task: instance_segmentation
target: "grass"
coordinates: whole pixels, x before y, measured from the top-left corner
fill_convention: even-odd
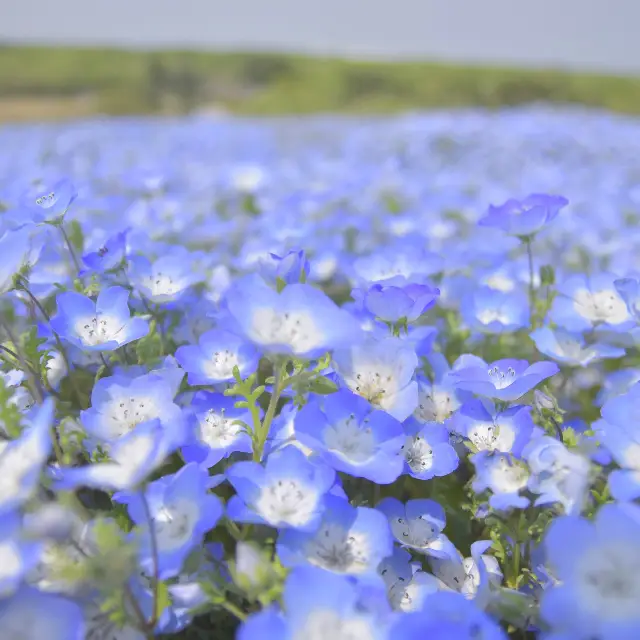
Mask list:
[[[422,62],[367,62],[276,54],[176,51],[160,53],[107,49],[51,48],[0,46],[0,120],[28,119],[83,116],[95,113],[115,114],[176,113],[197,109],[220,108],[234,113],[266,115],[321,112],[386,113],[405,110],[470,106],[496,107],[540,101],[567,104],[578,104],[630,114],[640,113],[640,78],[571,73],[559,71],[460,66]]]

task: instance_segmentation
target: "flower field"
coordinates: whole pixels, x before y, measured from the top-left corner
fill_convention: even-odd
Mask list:
[[[534,106],[496,111],[456,110],[390,117],[112,119],[4,127],[0,132],[0,637],[4,640],[140,640],[151,638],[270,640],[440,640],[457,639],[630,640],[640,637],[640,224],[640,120],[604,112]]]

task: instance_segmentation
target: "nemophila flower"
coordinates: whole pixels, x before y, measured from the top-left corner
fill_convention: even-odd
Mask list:
[[[524,295],[520,292],[505,293],[486,287],[479,287],[471,295],[463,300],[461,306],[461,315],[467,326],[471,329],[485,333],[498,334],[506,332],[512,332],[527,326],[529,321],[528,304]]]
[[[114,441],[109,448],[109,460],[80,467],[65,467],[53,470],[54,488],[61,490],[71,490],[82,486],[115,491],[134,490],[154,471],[164,462],[167,456],[175,450],[175,445],[165,436],[162,424],[157,418],[139,425],[132,431]]]
[[[71,291],[58,294],[56,299],[58,310],[57,315],[51,319],[51,326],[58,335],[81,349],[91,351],[112,351],[148,334],[149,326],[147,321],[139,317],[131,317],[128,304],[129,292],[122,287],[111,287],[102,291],[95,302],[91,298]]]
[[[269,455],[264,466],[255,462],[244,461],[236,463],[227,470],[226,477],[238,493],[229,500],[227,507],[227,514],[230,519],[242,522],[250,522],[266,524],[279,528],[290,527],[307,531],[314,531],[318,526],[325,508],[325,496],[335,482],[335,471],[326,465],[308,460],[296,447],[288,446]]]
[[[495,558],[484,553],[491,547],[492,541],[484,540],[474,542],[471,546],[471,556],[467,558],[463,556],[446,537],[438,555],[431,554],[427,559],[434,574],[441,583],[441,588],[457,592],[463,595],[468,599],[474,599],[479,607],[484,608],[490,603],[492,587],[500,584],[502,580],[502,574],[498,563]]]
[[[453,371],[440,353],[431,353],[427,358],[433,373],[433,381],[423,377],[418,377],[418,405],[413,415],[418,421],[424,423],[431,422],[446,423],[451,416],[459,407],[466,394],[457,388],[455,379],[452,375]]]
[[[111,236],[98,248],[94,251],[88,252],[82,256],[82,260],[89,270],[98,273],[104,273],[115,269],[122,265],[126,267],[127,249],[127,239],[128,229],[117,233]]]
[[[264,262],[263,267],[266,275],[282,281],[286,284],[303,283],[307,280],[310,269],[310,264],[308,259],[304,250],[295,251],[291,250],[282,256],[272,253],[269,254],[270,260]]]
[[[9,230],[0,236],[0,254],[2,258],[0,265],[0,295],[4,294],[13,287],[13,278],[17,274],[27,261],[30,247],[28,229],[23,228],[16,230]]]
[[[294,427],[297,440],[310,449],[333,468],[357,477],[362,477],[381,484],[390,484],[402,473],[403,460],[399,453],[405,438],[401,423],[385,412],[373,409],[369,402],[346,389],[342,389],[321,399],[314,399],[302,408],[296,417]]]
[[[519,494],[528,488],[530,473],[527,465],[517,458],[509,454],[496,451],[484,450],[470,457],[476,471],[473,483],[473,489],[477,494],[489,489],[492,495],[489,500],[490,506],[497,510],[505,511],[514,508],[526,508],[529,504],[529,499]]]
[[[341,380],[350,390],[366,399],[375,406],[385,411],[401,422],[412,414],[418,403],[418,393],[417,384],[413,378],[418,364],[418,360],[414,350],[398,338],[387,338],[379,341],[369,339],[361,345],[334,352],[333,363],[334,367]]]
[[[132,256],[129,260],[128,276],[131,284],[138,293],[145,299],[155,304],[164,304],[177,300],[188,291],[190,287],[204,280],[204,275],[193,268],[193,257],[184,247],[176,247],[152,262],[144,256]]]
[[[500,206],[490,205],[486,214],[479,222],[480,226],[497,227],[510,235],[519,236],[530,236],[538,232],[545,226],[556,218],[560,211],[568,204],[568,200],[561,196],[538,194],[532,194],[521,200],[510,199]]]
[[[431,499],[423,499],[409,500],[405,505],[395,498],[387,497],[377,504],[376,508],[387,517],[393,534],[398,542],[403,546],[427,555],[437,555],[442,544],[442,532],[446,523],[446,515],[441,505]]]
[[[595,327],[624,332],[635,326],[635,322],[630,315],[625,302],[615,286],[616,276],[605,273],[590,275],[573,275],[558,287],[558,293],[554,300],[549,316],[550,320],[561,327],[570,331],[586,331]]]
[[[459,459],[455,449],[450,443],[450,435],[445,426],[437,423],[420,423],[411,416],[403,425],[406,436],[401,452],[404,459],[404,472],[419,480],[426,480],[436,477],[446,476],[451,473],[458,467]]]
[[[50,222],[55,221],[63,217],[78,195],[74,185],[67,179],[62,179],[51,185],[40,185],[33,188],[24,193],[19,204],[20,208],[27,212],[33,222]]]
[[[613,283],[618,293],[624,301],[631,316],[638,322],[640,321],[640,283],[638,279],[634,278],[622,278],[613,281]]]
[[[396,618],[390,630],[390,637],[399,638],[406,640],[448,640],[452,639],[461,640],[506,640],[507,637],[499,623],[485,613],[473,603],[454,593],[448,592],[437,592],[426,597],[420,611],[413,612]]]
[[[226,331],[214,329],[201,335],[197,345],[187,345],[179,347],[176,351],[175,356],[180,365],[188,374],[188,380],[191,385],[208,385],[228,382],[234,380],[233,371],[237,366],[241,376],[245,377],[257,368],[259,356],[253,345],[247,343],[240,337]]]
[[[440,255],[428,252],[416,243],[411,243],[406,240],[400,240],[392,245],[377,250],[366,256],[358,257],[353,264],[354,279],[357,284],[364,284],[381,283],[394,277],[401,276],[410,282],[420,283],[425,282],[428,277],[442,271],[444,261]]]
[[[30,587],[25,586],[12,597],[0,601],[0,620],[2,624],[2,636],[8,640],[41,640],[45,638],[49,640],[83,640],[85,636],[85,623],[82,609],[74,602],[58,595],[46,593]]]
[[[453,373],[458,388],[486,397],[502,401],[514,401],[523,396],[542,381],[558,373],[559,369],[555,363],[547,362],[537,362],[531,365],[526,361],[522,360],[506,359],[498,360],[488,364],[480,358],[475,356],[467,356],[464,366]]]
[[[183,439],[183,425],[184,421],[181,408],[172,401],[176,391],[170,381],[157,374],[150,373],[134,378],[130,378],[120,375],[116,375],[100,379],[93,388],[91,398],[91,408],[81,412],[81,421],[86,432],[93,438],[103,443],[110,443],[134,431],[140,425],[156,419],[160,421],[164,429],[164,438],[177,446]]]
[[[534,423],[531,417],[531,407],[524,405],[511,406],[504,410],[499,411],[491,400],[485,399],[472,399],[466,401],[460,408],[452,419],[450,427],[468,441],[473,449],[477,451],[482,451],[510,453],[518,457],[531,437],[534,429]]]
[[[41,406],[34,407],[31,411],[23,431],[17,439],[8,441],[0,441],[0,517],[17,508],[29,499],[37,489],[43,467],[46,463],[52,449],[51,430],[54,419],[54,401],[49,397]]]
[[[308,456],[313,453],[311,449],[304,445],[297,439],[295,429],[295,420],[299,410],[295,405],[289,404],[283,407],[278,415],[273,421],[266,444],[266,452],[274,451],[287,445],[295,446]]]
[[[371,285],[364,293],[363,302],[366,309],[374,316],[384,321],[391,322],[397,322],[405,318],[407,322],[415,322],[418,318],[435,305],[440,293],[438,289],[427,284],[419,284],[410,282],[401,276],[397,276],[383,282]]]
[[[422,609],[427,596],[439,590],[440,584],[437,578],[421,569],[420,563],[411,562],[412,558],[409,552],[401,548],[394,548],[393,554],[384,559],[379,565],[378,570],[384,581],[387,589],[387,597],[393,609],[404,612],[417,611]]]
[[[630,388],[629,393],[608,400],[602,408],[601,412],[604,419],[596,422],[592,426],[599,441],[611,454],[615,461],[622,468],[611,471],[608,477],[609,488],[613,497],[618,500],[633,500],[640,496],[640,425],[637,420],[640,413],[640,385],[636,384]]]
[[[531,478],[529,484],[529,489],[540,496],[535,500],[535,505],[544,505],[558,503],[562,505],[565,512],[569,515],[580,512],[584,504],[589,484],[589,473],[590,465],[588,459],[566,448],[564,444],[549,436],[542,436],[532,440],[524,449],[523,454],[531,472]]]
[[[542,617],[555,633],[564,634],[573,638],[598,638],[602,640],[631,640],[640,634],[640,548],[638,541],[640,534],[640,518],[637,507],[629,505],[621,506],[608,504],[601,507],[593,522],[574,516],[561,517],[552,522],[546,534],[544,542],[547,560],[561,584],[544,591],[541,609]]]
[[[190,431],[185,444],[182,448],[182,455],[186,462],[195,462],[206,468],[210,468],[234,452],[252,453],[252,447],[251,438],[243,424],[251,425],[251,418],[249,410],[235,407],[236,399],[221,394],[199,391],[194,395],[189,408],[188,422]]]
[[[232,318],[241,334],[265,352],[275,354],[286,354],[307,358],[317,357],[332,349],[343,348],[361,340],[361,329],[348,312],[340,308],[322,292],[308,284],[290,284],[281,293],[271,290],[259,276],[249,276],[236,282],[227,293],[226,303]]]
[[[39,561],[43,545],[35,541],[26,539],[21,524],[21,516],[16,512],[8,512],[0,520],[0,597],[7,597],[17,590],[26,574],[34,568]]]
[[[536,329],[530,336],[535,343],[537,350],[558,362],[571,366],[580,366],[584,367],[597,360],[608,358],[617,358],[625,355],[625,349],[602,343],[587,343],[582,333],[572,333],[560,328],[554,330],[548,327]]]
[[[375,509],[351,506],[347,500],[329,495],[326,501],[326,507],[320,524],[317,530],[309,532],[286,529],[278,536],[277,550],[279,558],[285,566],[294,566],[302,563],[314,565],[333,572],[357,577],[359,581],[376,582],[380,580],[377,569],[381,561],[392,553],[393,545],[392,536],[384,515]]]
[[[141,530],[142,546],[140,553],[143,569],[148,572],[155,571],[154,558],[155,548],[157,548],[160,579],[176,576],[181,570],[188,555],[196,546],[201,544],[206,533],[215,527],[223,512],[223,508],[219,498],[209,493],[209,476],[207,471],[192,463],[186,465],[176,473],[165,476],[145,486],[144,498],[138,493],[124,494],[118,493],[113,496],[113,500],[127,505],[129,515],[133,521]]]
[[[601,386],[596,397],[595,404],[602,407],[609,399],[625,394],[635,383],[640,382],[640,369],[636,368],[626,368],[616,370],[605,374],[604,378],[601,382]]]
[[[283,592],[284,614],[280,615],[271,609],[252,615],[243,624],[238,633],[238,640],[259,640],[266,638],[277,640],[286,640],[290,638],[319,638],[370,640],[384,640],[388,637],[387,632],[389,618],[363,609],[360,599],[360,590],[349,577],[335,574],[316,567],[297,567],[287,578]]]

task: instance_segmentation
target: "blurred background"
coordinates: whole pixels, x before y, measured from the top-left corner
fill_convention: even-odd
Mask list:
[[[0,121],[71,118],[102,114],[168,114],[191,113],[290,114],[333,112],[376,113],[474,105],[491,107],[536,102],[581,104],[629,113],[640,113],[640,1],[632,0],[417,0],[325,0],[321,2],[281,0],[0,0]]]

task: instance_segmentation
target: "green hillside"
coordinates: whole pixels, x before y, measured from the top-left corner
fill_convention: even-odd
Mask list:
[[[120,114],[187,112],[196,109],[221,109],[244,114],[296,114],[320,111],[335,111],[363,113],[476,105],[494,107],[537,101],[581,104],[628,113],[640,113],[640,78],[499,68],[459,66],[422,62],[366,62],[274,54],[249,54],[198,52],[165,52],[157,53],[103,49],[1,47],[0,52],[0,120],[53,117],[70,117],[95,113]]]

